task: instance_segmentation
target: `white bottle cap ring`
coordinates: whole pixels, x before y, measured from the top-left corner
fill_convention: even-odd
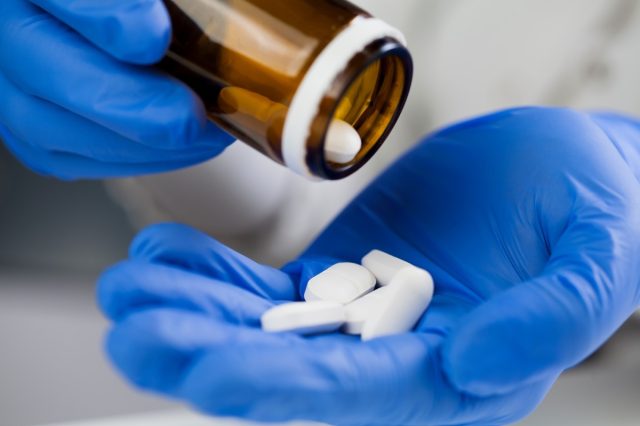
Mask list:
[[[333,83],[345,69],[352,58],[372,43],[383,38],[390,37],[405,45],[407,41],[401,31],[376,18],[358,16],[328,44],[315,60],[305,75],[294,96],[285,120],[282,141],[282,152],[285,166],[303,176],[314,179],[314,175],[307,164],[307,141],[309,137],[313,122],[319,111],[322,100]]]

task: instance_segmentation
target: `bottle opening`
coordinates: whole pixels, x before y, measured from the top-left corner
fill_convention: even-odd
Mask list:
[[[355,72],[345,73],[334,82],[333,91],[337,96],[330,95],[324,99],[313,127],[324,132],[320,146],[311,145],[309,160],[313,158],[320,159],[316,164],[309,164],[312,169],[321,170],[320,174],[328,179],[340,179],[356,171],[370,159],[385,141],[400,115],[407,98],[411,84],[413,67],[410,55],[406,48],[395,40],[388,38],[372,44],[353,59],[347,70],[355,70]],[[345,128],[344,123],[356,131],[351,134],[347,130],[337,131],[337,127]],[[356,143],[353,136],[357,132],[360,142],[355,153]],[[319,149],[322,153],[311,152],[315,149]]]

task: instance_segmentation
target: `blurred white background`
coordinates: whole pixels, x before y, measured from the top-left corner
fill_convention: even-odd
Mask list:
[[[312,200],[330,192],[335,202],[319,211],[313,221],[299,222],[296,237],[225,234],[213,221],[206,199],[219,200],[212,195],[216,164],[229,164],[239,156],[272,167],[253,153],[239,148],[194,171],[133,181],[110,182],[110,189],[125,206],[114,203],[101,183],[62,183],[37,177],[19,166],[4,150],[0,154],[0,426],[23,426],[178,409],[175,404],[135,392],[117,377],[104,358],[100,347],[106,324],[94,306],[94,282],[101,269],[126,255],[126,248],[138,225],[165,218],[176,218],[204,228],[243,251],[275,263],[291,257],[311,239],[350,198],[384,167],[424,134],[448,122],[512,105],[533,104],[565,105],[584,108],[611,108],[640,116],[640,0],[360,0],[362,6],[406,31],[416,62],[416,80],[409,104],[399,126],[379,156],[359,174],[343,182],[322,184],[311,188],[287,177],[265,194],[275,197],[295,190],[308,195],[309,208],[318,208]],[[599,353],[581,367],[566,373],[538,412],[526,421],[525,425],[640,425],[640,321],[633,320]],[[133,419],[130,424],[201,426],[201,420],[178,413]],[[172,203],[178,193],[187,194],[202,205],[189,209],[189,199]],[[194,173],[202,185],[192,186]]]

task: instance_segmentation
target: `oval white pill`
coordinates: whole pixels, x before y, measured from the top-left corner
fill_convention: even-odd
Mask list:
[[[396,274],[402,269],[408,267],[413,267],[413,265],[403,260],[378,250],[373,250],[363,258],[361,264],[374,274],[380,286],[384,286],[388,285]]]
[[[334,119],[329,127],[326,137],[324,150],[326,160],[330,162],[342,164],[349,163],[355,158],[362,148],[362,141],[357,131],[350,125],[344,121],[338,119]]]
[[[291,332],[304,335],[309,334],[313,334],[326,333],[338,330],[344,323],[346,317],[346,313],[343,305],[335,302],[316,301],[318,302],[296,302],[279,305],[264,313],[261,318],[262,327],[263,331],[276,333],[285,332]]]
[[[337,263],[308,281],[304,296],[305,300],[310,301],[323,300],[347,304],[359,298],[373,290],[376,284],[376,280],[373,274],[366,268],[361,265],[353,263]]]
[[[385,293],[389,291],[389,287],[384,287],[379,289],[378,289],[351,303],[346,306],[346,321],[341,330],[342,331],[347,334],[358,335],[362,334],[365,324],[369,319],[378,314],[381,310],[382,305],[385,301]]]
[[[434,291],[433,279],[427,271],[411,266],[402,269],[395,274],[385,290],[382,302],[376,305],[377,312],[367,319],[362,330],[362,341],[411,331],[431,303]]]

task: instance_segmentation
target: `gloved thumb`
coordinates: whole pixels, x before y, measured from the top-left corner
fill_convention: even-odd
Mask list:
[[[625,193],[622,199],[616,200],[616,208],[598,208],[591,205],[577,205],[574,215],[553,249],[548,264],[540,276],[512,287],[489,300],[462,318],[444,343],[442,355],[445,370],[451,383],[461,391],[480,396],[503,394],[559,373],[581,361],[601,345],[636,309],[640,301],[640,243],[640,211],[637,198]]]

